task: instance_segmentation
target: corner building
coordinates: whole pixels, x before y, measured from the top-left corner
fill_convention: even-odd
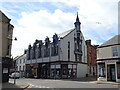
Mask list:
[[[85,40],[80,28],[81,24],[81,23],[79,20],[78,14],[77,16],[75,24],[74,22],[75,28],[67,31],[60,34],[54,34],[53,37],[53,41],[50,41],[48,37],[46,37],[45,41],[43,44],[42,40],[36,40],[33,46],[29,45],[27,51],[26,71],[26,77],[43,78],[63,78],[76,78],[85,77],[87,73],[87,52]]]
[[[0,71],[1,71],[1,75],[2,79],[0,79],[0,82],[8,82],[9,80],[9,75],[10,69],[12,66],[11,50],[12,46],[12,41],[13,39],[12,38],[14,26],[10,23],[11,19],[9,19],[1,10],[0,12],[0,66],[1,70]]]
[[[120,82],[120,35],[117,35],[113,37],[101,45],[97,48],[97,63],[98,79],[100,81],[107,81]]]

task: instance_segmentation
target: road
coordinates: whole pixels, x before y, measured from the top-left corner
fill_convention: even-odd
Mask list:
[[[33,79],[21,78],[23,79],[18,79],[16,80],[16,84],[20,83],[18,84],[21,85],[19,84],[24,85],[26,84],[27,86],[29,83],[30,87],[28,88],[118,88],[118,85],[108,84],[100,84],[89,82],[74,81],[63,80],[59,80],[45,79]],[[13,83],[14,81],[14,79],[10,79],[10,82]]]

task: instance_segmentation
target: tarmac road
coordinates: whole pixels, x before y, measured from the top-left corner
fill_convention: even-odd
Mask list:
[[[25,86],[29,85],[28,89],[29,88],[118,88],[118,85],[110,84],[99,84],[92,82],[75,81],[63,80],[59,80],[45,79],[36,79],[24,78],[20,78],[22,79],[18,79],[16,80],[16,84],[23,85],[27,85]],[[13,83],[14,81],[14,79],[10,79],[10,82]]]

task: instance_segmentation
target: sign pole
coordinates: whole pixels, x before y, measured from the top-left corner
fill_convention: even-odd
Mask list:
[[[16,84],[16,67],[15,69],[14,80],[14,84]]]

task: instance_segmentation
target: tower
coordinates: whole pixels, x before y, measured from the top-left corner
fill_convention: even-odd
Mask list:
[[[75,31],[76,31],[74,38],[74,42],[75,46],[74,44],[75,48],[75,57],[76,61],[82,61],[82,40],[81,29],[80,31],[81,27],[80,29],[81,22],[79,20],[78,14],[77,12],[76,22],[74,23],[75,27]]]
[[[78,12],[77,13],[76,22],[74,23],[76,31],[76,32],[80,32],[80,28],[81,22],[79,21]]]

